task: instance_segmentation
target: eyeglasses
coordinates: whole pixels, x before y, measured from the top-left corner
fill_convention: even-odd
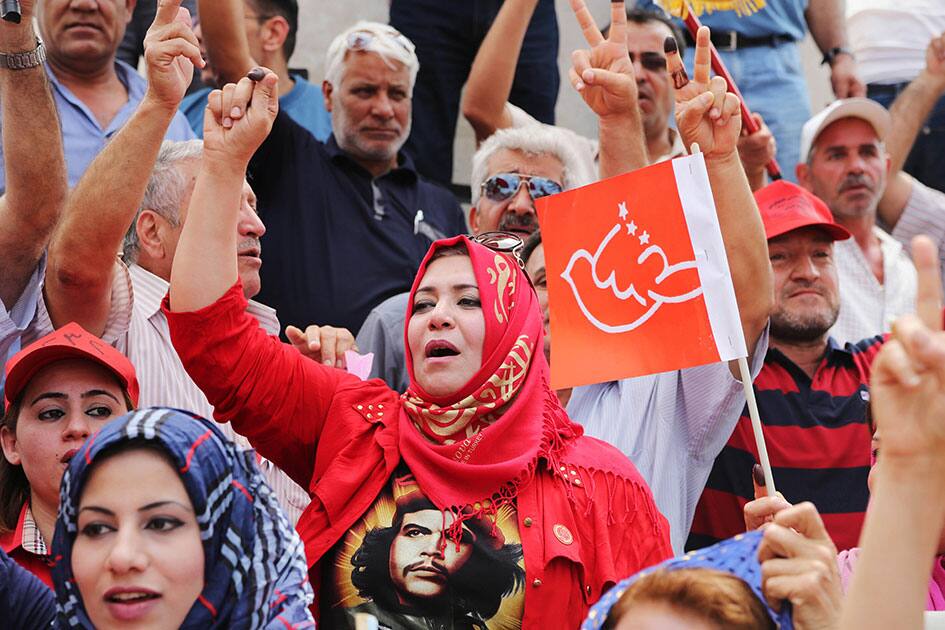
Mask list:
[[[523,183],[527,185],[527,189],[532,200],[562,192],[563,188],[559,183],[547,178],[542,177],[522,175],[513,173],[499,173],[487,179],[481,186],[482,193],[489,199],[496,202],[503,202],[516,195]]]
[[[414,54],[415,50],[415,44],[398,31],[392,28],[381,33],[365,30],[360,30],[350,33],[347,38],[347,49],[353,51],[364,51],[369,49],[375,40],[382,39],[394,42],[409,54]]]
[[[640,62],[643,69],[654,72],[661,72],[666,70],[667,66],[667,60],[665,56],[656,52],[644,52],[640,54]],[[636,61],[636,54],[631,52],[629,55],[632,63]]]
[[[471,241],[484,246],[495,252],[509,254],[514,258],[520,267],[524,270],[525,266],[521,253],[524,247],[524,240],[519,236],[513,233],[500,231],[490,231],[474,236],[468,237]]]

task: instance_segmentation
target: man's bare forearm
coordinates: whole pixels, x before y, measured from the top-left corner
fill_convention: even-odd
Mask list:
[[[210,63],[224,82],[236,82],[257,64],[251,54],[246,36],[244,21],[245,13],[243,0],[199,0],[198,5],[201,29]]]
[[[879,217],[887,228],[892,230],[900,219],[912,192],[913,180],[901,170],[921,129],[938,100],[945,91],[945,78],[923,71],[896,99],[890,108],[891,126],[886,139],[886,147],[890,162],[890,168],[887,185],[877,208]]]
[[[463,115],[470,123],[475,131],[477,142],[483,141],[498,129],[511,124],[506,108],[506,104],[511,90],[520,53],[528,26],[539,0],[507,0],[503,4],[477,52],[466,84],[461,107]]]
[[[773,302],[773,284],[764,228],[753,196],[737,152],[733,152],[729,156],[707,160],[706,166],[716,205],[721,231],[725,245],[746,343],[750,351],[754,346],[765,327]]]
[[[50,245],[45,297],[54,325],[58,326],[75,320],[94,334],[102,334],[109,313],[112,277],[116,254],[141,202],[159,150],[175,110],[145,97],[131,118],[102,152],[98,154],[70,195],[63,214],[61,225]]]
[[[599,123],[599,167],[601,180],[648,166],[649,162],[640,113],[636,109],[616,118],[600,118]]]
[[[10,309],[23,292],[55,228],[68,189],[61,134],[56,107],[46,77],[43,65],[23,70],[0,69],[0,103],[3,125],[2,136],[6,177],[6,192],[0,200],[0,249],[3,253],[2,272],[0,276],[0,300]],[[17,27],[5,24],[0,27],[0,51],[7,53],[27,52],[35,49],[38,44],[30,23]]]
[[[810,33],[821,52],[826,52],[836,47],[847,47],[847,40],[845,22],[845,0],[810,0],[805,16]]]
[[[915,141],[919,131],[927,120],[936,103],[945,92],[945,78],[934,76],[925,71],[912,81],[890,106],[891,128],[886,141],[887,151],[891,160],[890,175],[894,175],[900,171]]]

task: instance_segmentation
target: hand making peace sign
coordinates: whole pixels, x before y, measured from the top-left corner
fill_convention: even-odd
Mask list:
[[[728,92],[725,80],[718,76],[710,78],[711,57],[710,48],[710,29],[704,26],[697,31],[693,78],[688,84],[675,90],[677,127],[688,149],[694,143],[698,143],[706,158],[717,158],[734,154],[737,159],[737,145],[741,128],[740,105],[738,97]],[[678,51],[668,54],[668,68],[673,66],[672,55],[678,55]]]
[[[636,80],[633,65],[628,53],[626,38],[627,19],[623,0],[611,2],[612,18],[609,36],[604,38],[583,0],[571,0],[571,6],[590,49],[579,49],[572,53],[573,66],[569,72],[570,82],[588,105],[601,118],[605,118],[635,113],[638,103]]]

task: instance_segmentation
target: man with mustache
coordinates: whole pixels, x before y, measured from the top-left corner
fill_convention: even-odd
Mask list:
[[[412,160],[400,151],[410,132],[413,90],[419,65],[412,41],[388,25],[361,21],[338,35],[327,48],[322,94],[325,107],[331,114],[332,135],[322,144],[283,110],[279,112],[271,132],[250,161],[249,174],[268,228],[263,243],[270,253],[262,270],[261,300],[277,309],[283,319],[293,323],[317,322],[357,331],[370,310],[385,299],[409,289],[419,264],[433,240],[467,232],[459,204],[449,191],[420,177]],[[209,52],[222,51],[212,34],[244,32],[244,0],[216,0],[199,4],[213,9],[213,32],[207,19],[202,25]],[[229,59],[230,67],[241,61]]]
[[[150,85],[141,105],[123,129],[93,161],[67,200],[60,227],[50,244],[44,298],[38,305],[36,317],[23,338],[27,343],[73,321],[129,356],[138,373],[141,406],[172,406],[212,417],[213,409],[203,392],[191,381],[171,343],[167,322],[160,305],[168,290],[171,267],[202,156],[202,141],[161,142],[191,79],[192,68],[180,66],[177,52],[184,24],[175,20],[179,0],[162,5],[149,32],[145,53]],[[238,228],[239,274],[246,297],[254,297],[260,290],[261,249],[258,241],[266,230],[255,209],[255,195],[244,180]],[[261,463],[281,503],[294,523],[308,502],[308,495],[268,462]],[[247,308],[270,334],[278,334],[280,324],[273,309],[252,301]],[[123,250],[124,261],[116,259],[116,252]]]
[[[75,2],[71,0],[42,0],[37,2],[37,21],[46,58],[46,70],[60,119],[69,186],[73,187],[94,158],[139,107],[147,88],[147,82],[134,68],[115,58],[136,0],[101,0],[97,2]],[[173,140],[185,140],[195,137],[182,114],[175,114],[168,126],[166,137]],[[182,43],[192,61],[198,61],[199,55],[196,40],[191,37]],[[0,192],[6,188],[6,180],[0,167]]]
[[[770,342],[762,370],[754,381],[761,420],[765,428],[768,453],[779,493],[792,504],[812,500],[823,517],[824,525],[839,550],[856,546],[869,498],[866,482],[870,466],[870,433],[866,425],[871,365],[885,339],[881,335],[842,345],[830,333],[841,306],[840,274],[836,255],[851,233],[833,220],[825,203],[799,186],[782,181],[770,185],[755,194],[764,223],[774,281],[775,304],[770,316]],[[717,455],[693,520],[686,549],[701,548],[744,531],[743,504],[766,492],[751,481],[758,456],[746,407],[721,453]]]
[[[930,110],[936,96],[945,92],[945,45],[937,37],[929,47],[926,69],[894,103],[892,111],[898,111],[895,123],[886,109],[872,100],[857,98],[837,100],[804,124],[801,143],[803,162],[795,167],[799,184],[823,200],[830,209],[835,220],[852,234],[854,238],[836,245],[836,263],[841,285],[839,317],[830,334],[842,343],[889,331],[893,321],[901,315],[913,311],[916,291],[916,273],[907,249],[912,236],[925,232],[942,239],[940,226],[945,215],[945,196],[899,171],[918,133],[921,113],[926,105]],[[891,234],[879,227],[877,219]]]

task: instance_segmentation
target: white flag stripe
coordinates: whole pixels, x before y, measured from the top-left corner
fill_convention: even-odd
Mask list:
[[[728,361],[748,355],[726,254],[703,156],[699,154],[675,159],[672,162],[679,194],[695,256],[711,327],[721,361]]]

